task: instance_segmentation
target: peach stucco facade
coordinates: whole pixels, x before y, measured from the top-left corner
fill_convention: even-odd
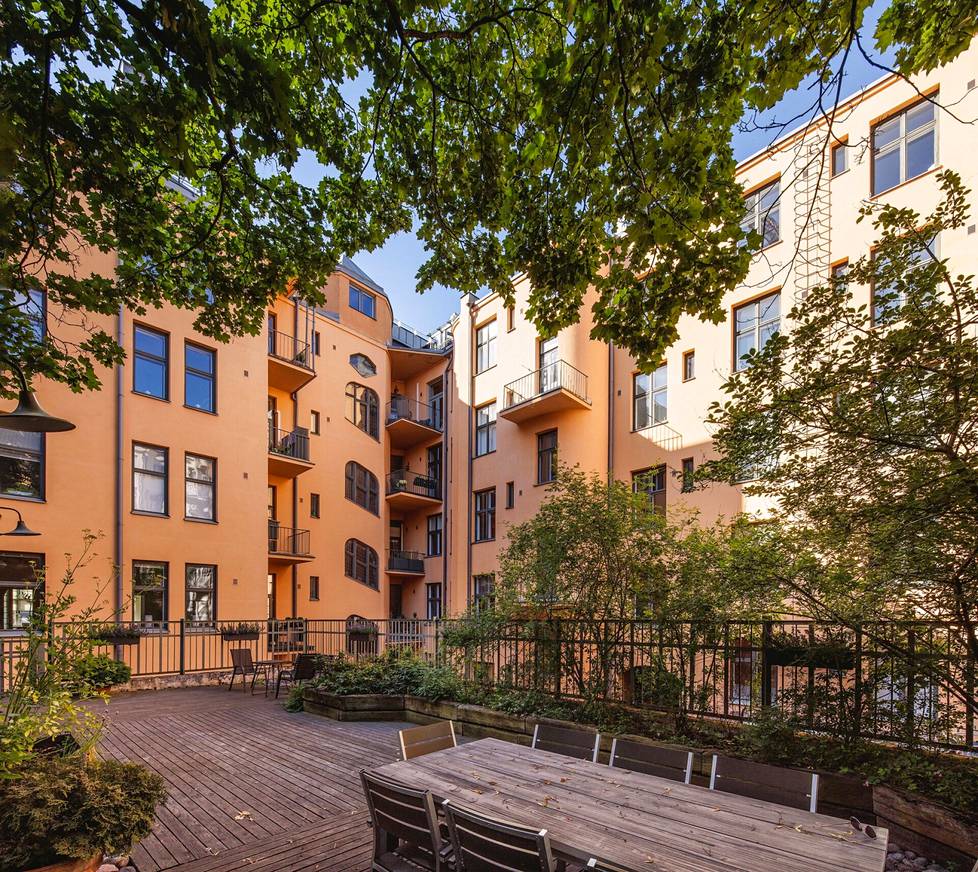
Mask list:
[[[904,204],[927,214],[939,197],[934,175],[942,168],[955,169],[972,190],[977,184],[974,127],[957,121],[978,111],[978,49],[974,46],[952,63],[912,82],[886,77],[839,106],[831,123],[825,118],[785,137],[739,166],[745,194],[766,238],[745,282],[723,300],[727,319],[718,325],[685,316],[658,373],[641,374],[626,351],[591,339],[588,303],[579,323],[544,341],[526,318],[527,279],[516,277],[513,308],[497,295],[462,298],[458,312],[436,335],[424,336],[399,324],[384,291],[347,259],[335,270],[319,308],[284,295],[273,305],[264,334],[217,344],[193,330],[193,314],[169,308],[104,320],[128,353],[124,366],[102,373],[103,390],[76,396],[55,383],[35,385],[44,408],[77,423],[76,431],[48,435],[42,447],[0,444],[0,461],[20,464],[0,480],[0,504],[17,507],[40,537],[0,540],[4,630],[15,630],[31,599],[16,587],[18,559],[44,563],[49,591],[66,570],[66,553],[78,554],[85,528],[100,534],[93,559],[77,574],[77,609],[95,603],[127,620],[254,620],[276,618],[431,617],[461,613],[491,582],[508,526],[531,517],[540,505],[557,451],[561,463],[635,482],[669,512],[694,511],[706,523],[766,507],[726,484],[685,492],[682,471],[699,466],[712,452],[707,416],[742,351],[774,330],[791,330],[788,312],[811,286],[872,249],[873,227],[855,220],[864,202]],[[975,272],[975,224],[941,236],[938,249],[957,272]],[[955,115],[929,103],[936,95]]]

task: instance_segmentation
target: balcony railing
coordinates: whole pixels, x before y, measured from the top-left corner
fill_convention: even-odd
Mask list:
[[[388,552],[387,570],[391,572],[403,572],[423,574],[425,570],[425,565],[424,561],[426,555],[420,552],[393,549]]]
[[[273,427],[269,427],[268,451],[272,453],[308,462],[310,457],[308,431],[304,428],[297,428],[292,431],[281,430]]]
[[[395,470],[386,476],[386,494],[391,495],[401,493],[407,493],[434,499],[441,499],[440,482],[435,478],[425,473],[416,473],[409,470]]]
[[[386,423],[391,424],[400,420],[412,421],[440,432],[443,428],[443,413],[444,407],[443,400],[439,398],[435,403],[428,404],[412,399],[404,395],[397,394],[392,396],[387,408]]]
[[[308,343],[280,331],[276,330],[268,333],[268,354],[272,357],[304,368],[313,371],[314,369],[312,349]]]
[[[268,521],[268,550],[270,554],[279,554],[287,556],[307,556],[311,555],[310,546],[310,531],[283,526],[275,521]]]
[[[515,406],[559,389],[565,390],[586,402],[590,402],[588,394],[588,380],[586,375],[562,359],[541,368],[505,385],[504,390],[504,409]]]

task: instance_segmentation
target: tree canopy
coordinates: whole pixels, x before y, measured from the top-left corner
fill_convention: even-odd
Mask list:
[[[749,255],[741,241],[741,192],[735,178],[730,131],[748,108],[766,109],[812,72],[828,87],[833,61],[852,51],[869,0],[803,0],[797,3],[561,0],[427,2],[316,0],[49,0],[6,0],[0,24],[0,247],[0,329],[5,357],[79,390],[98,386],[95,365],[118,361],[122,350],[95,324],[79,346],[53,332],[41,345],[35,342],[25,295],[40,287],[65,320],[76,324],[82,312],[112,314],[122,305],[137,311],[166,302],[195,311],[199,330],[218,339],[260,331],[265,303],[289,284],[313,301],[341,254],[372,248],[416,221],[430,257],[419,271],[420,289],[438,282],[469,292],[484,286],[511,296],[510,276],[525,271],[533,283],[528,313],[544,334],[577,320],[587,287],[596,287],[595,337],[618,342],[648,366],[675,337],[675,324],[683,311],[719,321],[721,296],[744,277]],[[966,47],[978,21],[975,4],[957,0],[924,5],[897,0],[879,21],[877,43],[897,50],[901,72],[910,73],[952,58]],[[87,247],[117,254],[116,265],[90,275],[79,268],[79,253]],[[300,184],[293,173],[301,159],[319,162],[325,173],[318,183]],[[3,364],[0,391],[10,394],[11,370]]]

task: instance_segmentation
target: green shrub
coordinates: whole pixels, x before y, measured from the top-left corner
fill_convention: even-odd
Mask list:
[[[102,852],[114,854],[128,853],[135,842],[149,834],[153,824],[156,807],[165,797],[163,779],[138,764],[113,761],[88,761],[82,754],[69,757],[37,755],[0,781],[0,842],[4,847],[0,860],[0,872],[9,872],[41,866],[69,858],[87,858]]]
[[[360,661],[354,661],[342,658],[328,663],[322,675],[312,684],[330,693],[345,695],[358,694],[416,695],[433,701],[444,699],[464,701],[467,695],[465,684],[451,668],[434,666],[410,652],[390,651],[382,657]]]
[[[99,690],[128,682],[131,677],[131,670],[128,665],[103,654],[90,654],[78,659],[73,665],[74,681],[80,690]]]
[[[283,707],[286,711],[294,713],[304,711],[303,694],[304,686],[296,684],[290,687],[288,693],[286,700]]]

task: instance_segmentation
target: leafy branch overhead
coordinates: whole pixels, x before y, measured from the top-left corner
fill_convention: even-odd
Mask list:
[[[0,327],[5,355],[79,390],[98,386],[96,365],[117,361],[122,353],[97,317],[169,303],[195,311],[199,329],[220,340],[260,330],[264,305],[290,282],[312,300],[341,254],[377,247],[393,233],[416,227],[431,256],[419,271],[420,288],[441,282],[467,292],[485,286],[509,294],[511,275],[526,271],[534,284],[529,313],[546,334],[577,319],[585,290],[596,285],[595,335],[627,347],[646,364],[672,341],[681,312],[718,320],[721,295],[744,277],[748,254],[739,246],[741,202],[731,147],[731,129],[748,109],[769,107],[810,72],[826,76],[830,60],[850,49],[868,3],[815,0],[795,4],[595,2],[344,2],[340,0],[160,0],[139,4],[126,0],[8,0],[0,25],[0,246]],[[878,39],[898,49],[904,73],[931,66],[963,51],[978,15],[973,6],[953,2],[926,6],[897,2],[882,19]],[[24,294],[37,286],[47,290],[54,330],[42,345],[35,344]],[[304,184],[293,178],[300,161],[321,165],[322,179]],[[0,369],[0,391],[11,392],[11,375]]]

